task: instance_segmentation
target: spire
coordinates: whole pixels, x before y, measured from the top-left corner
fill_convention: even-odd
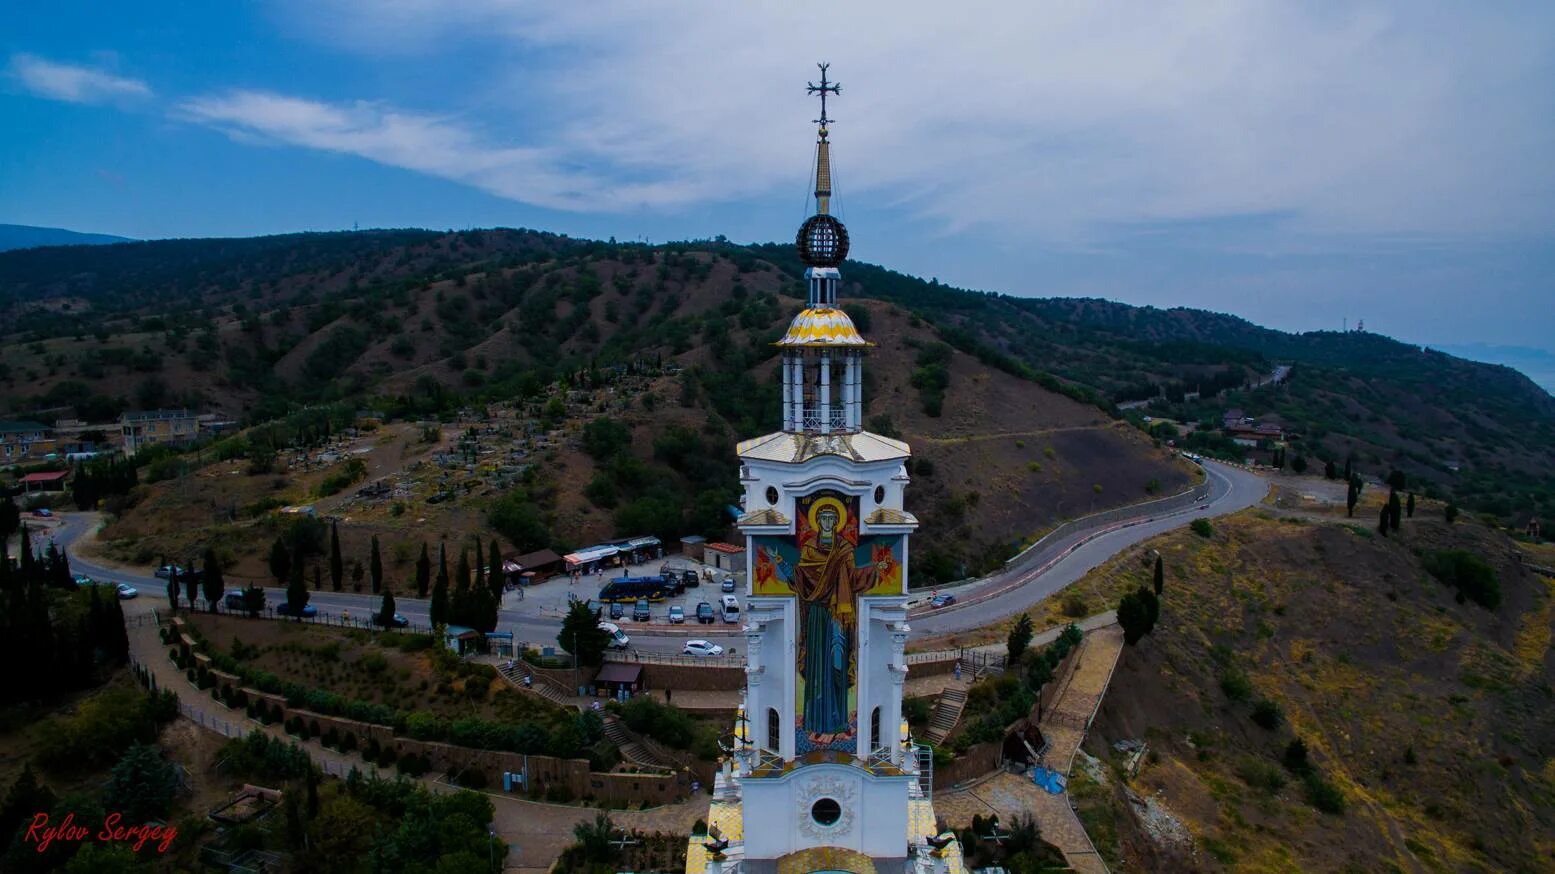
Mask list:
[[[832,194],[829,154],[829,125],[832,120],[827,116],[826,99],[828,94],[840,95],[840,84],[827,81],[828,63],[818,63],[821,74],[821,84],[807,83],[807,93],[818,94],[821,101],[821,115],[813,121],[819,125],[818,129],[815,196],[817,201],[817,214],[828,215],[830,198]]]
[[[821,102],[821,115],[813,121],[818,125],[815,195],[817,206],[817,213],[804,222],[796,238],[796,242],[801,258],[809,267],[835,269],[847,257],[848,239],[846,230],[842,223],[829,214],[829,202],[832,195],[831,170],[829,152],[829,126],[832,121],[827,112],[827,95],[840,95],[840,85],[827,79],[829,64],[820,62],[821,84],[807,83],[807,93],[819,95]],[[835,303],[833,294],[819,300],[820,305],[829,306]],[[816,305],[817,299],[812,292],[812,305]]]

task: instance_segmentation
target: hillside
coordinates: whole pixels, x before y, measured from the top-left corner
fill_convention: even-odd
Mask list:
[[[103,234],[78,232],[64,229],[8,224],[0,224],[0,251],[46,246],[98,245],[122,242],[128,242],[129,238]]]
[[[495,529],[515,548],[569,547],[617,534],[728,536],[727,506],[737,498],[734,442],[776,428],[779,418],[773,342],[802,303],[800,282],[742,250],[684,251],[589,244],[515,230],[465,234],[308,235],[283,246],[275,241],[171,241],[161,261],[136,246],[112,247],[104,266],[66,281],[45,280],[48,249],[30,259],[8,298],[38,332],[71,320],[96,332],[11,343],[8,378],[35,391],[31,407],[72,407],[100,419],[123,405],[216,407],[249,421],[277,423],[154,471],[105,535],[127,559],[184,554],[200,542],[219,542],[244,572],[263,577],[263,552],[275,534],[270,509],[307,502],[349,518],[345,549],[361,556],[372,533],[393,545],[437,532],[456,538]],[[906,438],[916,448],[910,506],[927,523],[915,578],[926,585],[989,569],[1063,518],[1182,489],[1195,474],[1140,432],[1096,407],[985,363],[942,342],[933,326],[889,304],[862,299],[847,306],[876,345],[866,372],[866,420],[871,428]],[[339,443],[364,407],[394,420],[442,419],[442,432],[430,442],[403,422]],[[365,463],[342,487],[323,484],[352,455]],[[404,498],[376,501],[353,497],[364,482]],[[168,265],[193,245],[200,255],[179,271]],[[465,446],[477,447],[478,466],[459,464]],[[316,448],[306,459],[288,449],[300,441]]]
[[[1516,543],[1474,523],[1445,524],[1440,505],[1428,504],[1389,538],[1319,513],[1254,510],[1217,522],[1209,539],[1184,529],[1142,545],[1165,555],[1167,583],[1155,632],[1125,651],[1085,749],[1102,764],[1078,767],[1072,787],[1092,836],[1117,870],[1296,871],[1548,871],[1555,858],[1555,729],[1548,717],[1555,657],[1550,648],[1555,582],[1526,570]],[[1487,562],[1499,580],[1500,602],[1493,610],[1459,598],[1427,569],[1448,550],[1462,550]],[[1146,740],[1150,751],[1138,775],[1124,782],[1115,741]],[[1148,580],[1149,563],[1130,553],[1099,571]],[[1166,815],[1184,824],[1194,837],[1191,847],[1160,839]],[[1287,751],[1297,737],[1306,745],[1310,778]]]
[[[406,230],[43,248],[0,254],[0,414],[105,419],[121,410],[183,403],[267,421],[303,404],[371,405],[392,415],[447,416],[464,406],[519,398],[536,401],[569,374],[646,362],[690,372],[653,393],[716,416],[705,437],[724,446],[777,421],[769,345],[803,295],[800,266],[790,246],[741,247],[715,241],[651,246],[579,240],[518,229],[446,233]],[[1150,481],[1171,479],[1085,461],[1064,486],[1042,481],[1046,449],[1100,460],[1103,443],[1052,429],[1070,427],[1114,404],[1164,394],[1169,401],[1150,412],[1189,423],[1216,422],[1228,406],[1293,432],[1289,458],[1352,459],[1372,477],[1399,467],[1430,493],[1518,522],[1555,513],[1555,399],[1509,368],[1474,363],[1361,332],[1290,335],[1207,312],[1138,308],[1098,300],[1036,300],[952,289],[867,264],[848,264],[844,298],[882,347],[869,371],[871,413],[949,462],[958,474],[1004,454],[1001,464],[1034,462],[1035,480],[996,472],[1001,494],[1042,482],[1036,530],[1060,517],[1136,497]],[[1016,458],[1019,435],[1042,431],[1044,458]],[[1041,409],[1023,417],[1000,393],[1015,385]],[[1278,364],[1294,365],[1284,383],[1250,389]],[[1000,544],[1031,534],[1006,527],[978,538]],[[1013,434],[1009,449],[965,436]],[[1024,516],[1030,508],[998,503],[1005,516]]]

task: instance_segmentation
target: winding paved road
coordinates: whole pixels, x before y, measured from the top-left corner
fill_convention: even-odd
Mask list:
[[[917,634],[937,634],[974,629],[1000,621],[1056,593],[1119,552],[1152,536],[1190,523],[1193,519],[1229,514],[1261,502],[1269,487],[1266,479],[1241,469],[1207,460],[1203,463],[1211,482],[1211,493],[1206,504],[1100,532],[1078,533],[1066,538],[1064,554],[1048,563],[1017,564],[989,578],[954,590],[967,603],[913,618],[911,624]],[[59,545],[70,550],[71,569],[97,579],[135,585],[146,598],[165,600],[166,582],[148,574],[101,566],[72,548],[96,518],[94,514],[63,513],[58,524],[34,542],[41,543],[51,534]],[[701,636],[727,646],[743,644],[739,634],[726,631],[729,626],[637,626],[621,623],[633,639],[634,647],[646,653],[678,653],[685,638]],[[500,611],[499,629],[512,631],[516,639],[548,645],[554,642],[559,624],[558,618],[538,615],[538,605],[527,607],[511,593]],[[312,592],[309,600],[322,614],[339,615],[347,611],[363,617],[374,610],[379,598],[368,594]],[[427,600],[396,596],[396,609],[416,625],[429,625]],[[269,604],[285,601],[285,589],[266,589]],[[981,601],[977,594],[991,588],[1008,590]]]

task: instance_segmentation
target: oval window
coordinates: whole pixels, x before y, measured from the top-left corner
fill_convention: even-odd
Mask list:
[[[774,487],[770,486],[766,489],[765,495],[768,505],[774,505],[778,502],[779,496],[778,490]]]
[[[879,504],[883,503],[885,496],[885,489],[881,486],[877,486],[874,492],[875,503]]]
[[[811,814],[816,823],[823,826],[832,826],[841,818],[841,805],[833,798],[823,798],[818,800],[813,804]]]

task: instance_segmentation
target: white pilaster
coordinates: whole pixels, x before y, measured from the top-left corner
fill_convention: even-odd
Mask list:
[[[831,428],[830,411],[831,401],[830,388],[830,366],[831,360],[829,351],[822,351],[820,358],[819,404],[820,426],[820,432],[824,434],[830,433]]]

